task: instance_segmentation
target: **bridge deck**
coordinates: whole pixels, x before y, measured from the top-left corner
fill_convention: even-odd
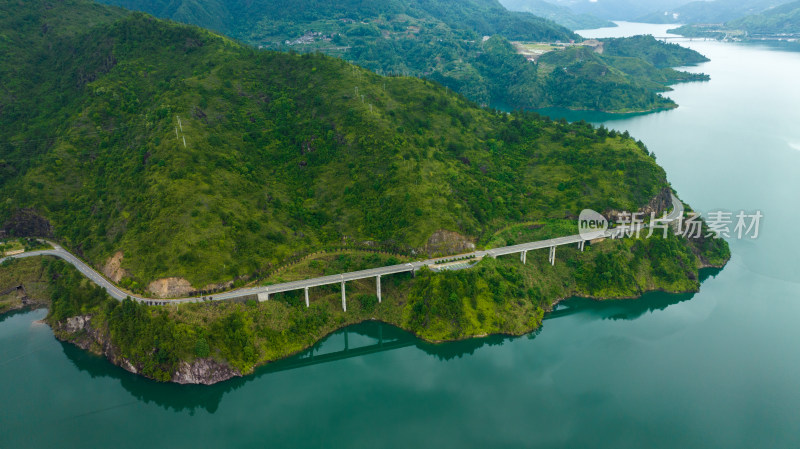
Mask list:
[[[503,256],[541,249],[579,243],[601,237],[610,237],[615,233],[611,231],[598,232],[588,235],[574,235],[526,243],[456,255],[443,258],[432,259],[320,277],[264,286],[244,288],[202,297],[194,297],[174,299],[157,299],[140,297],[124,291],[72,254],[58,245],[51,243],[54,249],[28,252],[0,259],[0,263],[9,258],[21,258],[48,255],[61,258],[76,267],[79,271],[96,284],[104,288],[113,297],[118,300],[128,297],[137,301],[156,305],[225,300],[250,297],[256,297],[260,294],[272,294],[328,285],[407,272],[414,272],[425,266],[432,266],[439,262],[446,260]],[[665,219],[671,222],[683,215],[683,205],[673,194],[672,198],[673,210]]]

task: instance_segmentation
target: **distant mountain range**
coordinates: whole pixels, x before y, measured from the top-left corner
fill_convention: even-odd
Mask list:
[[[573,12],[570,8],[552,3],[545,0],[500,0],[505,7],[512,11],[517,11],[528,12],[537,16],[545,18],[573,30],[593,29],[607,27],[615,27],[616,24],[608,20],[597,17],[590,14]]]
[[[726,23],[726,27],[733,29],[740,29],[746,31],[749,35],[762,34],[800,34],[800,1],[795,1],[790,3],[782,5],[756,15],[749,15]]]
[[[554,72],[551,65],[539,66],[523,57],[512,42],[579,42],[581,38],[558,24],[526,12],[510,12],[495,0],[380,0],[304,0],[297,2],[270,0],[196,0],[166,1],[106,0],[120,6],[137,9],[163,17],[211,28],[262,49],[297,52],[320,52],[341,58],[382,74],[400,74],[432,79],[480,104],[509,110],[518,108],[529,109],[554,106],[615,112],[646,111],[676,106],[673,102],[659,95],[672,81],[687,79],[652,67],[644,71],[636,64],[613,65],[608,58],[592,57],[592,64],[597,70],[582,70],[576,64],[586,63],[582,58],[565,58],[571,63]],[[659,42],[647,42],[651,49],[669,53],[672,49]]]
[[[641,17],[654,11],[670,9],[678,7],[686,3],[686,0],[546,0],[549,2],[560,6],[567,7],[576,13],[583,14],[588,14],[608,20],[618,20],[633,21]]]
[[[688,25],[669,31],[691,37],[708,37],[746,40],[759,39],[795,41],[800,39],[800,1],[794,1],[767,10],[758,14],[753,14],[728,21],[720,25]]]
[[[290,1],[263,0],[104,0],[104,2],[134,10],[144,11],[158,16],[211,29],[231,36],[253,38],[267,27],[266,21],[275,21],[290,27],[290,22],[301,23],[311,23],[325,21],[359,22],[384,16],[403,16],[423,22],[432,21],[453,29],[469,29],[481,35],[499,34],[513,40],[568,40],[576,37],[568,30],[554,23],[531,14],[509,11],[496,0],[297,0]]]
[[[675,8],[667,8],[655,11],[638,18],[636,21],[652,23],[713,24],[719,24],[753,14],[764,12],[786,3],[789,0],[713,0],[709,1],[693,1]]]

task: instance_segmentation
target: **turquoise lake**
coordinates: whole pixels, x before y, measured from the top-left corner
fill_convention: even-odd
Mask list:
[[[800,54],[758,45],[683,40],[679,43],[707,55],[712,61],[687,69],[709,73],[711,81],[677,85],[668,95],[681,106],[674,110],[635,116],[577,113],[560,114],[629,132],[653,150],[683,200],[697,210],[760,211],[763,215],[758,239],[730,239],[733,258],[724,270],[706,270],[700,293],[679,295],[652,293],[636,300],[599,302],[577,299],[562,302],[537,333],[518,338],[493,337],[440,345],[427,345],[391,326],[365,322],[334,334],[315,347],[313,358],[306,354],[259,369],[255,375],[208,387],[161,384],[142,379],[74,347],[56,341],[48,326],[36,322],[47,314],[44,310],[0,316],[0,448],[44,448],[371,447],[479,447],[727,448],[800,447],[800,240],[793,235],[800,224]],[[620,28],[584,32],[587,37],[648,32],[663,37],[668,25],[622,24]],[[335,356],[346,346],[355,357]]]

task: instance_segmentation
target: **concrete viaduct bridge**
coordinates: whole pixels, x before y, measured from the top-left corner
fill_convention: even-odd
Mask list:
[[[341,284],[342,310],[347,311],[346,282],[365,279],[375,279],[378,302],[382,301],[381,286],[381,277],[401,273],[413,273],[426,266],[436,268],[438,264],[465,259],[479,260],[485,257],[494,257],[519,254],[522,263],[526,263],[527,252],[549,248],[549,262],[555,265],[556,247],[577,244],[582,252],[587,241],[605,238],[622,237],[618,228],[588,234],[582,234],[537,241],[463,254],[339,274],[264,286],[244,288],[203,297],[194,297],[174,299],[155,299],[136,296],[124,291],[72,254],[58,245],[51,243],[54,249],[35,251],[9,256],[0,260],[0,264],[7,259],[49,255],[61,258],[72,265],[93,282],[102,287],[113,297],[118,300],[129,298],[148,305],[165,305],[197,302],[230,300],[250,298],[266,301],[274,294],[292,291],[303,290],[305,295],[305,304],[309,307],[309,289],[326,285]],[[670,223],[683,216],[683,204],[672,194],[673,209],[663,220]],[[631,231],[642,230],[646,225],[642,224]]]

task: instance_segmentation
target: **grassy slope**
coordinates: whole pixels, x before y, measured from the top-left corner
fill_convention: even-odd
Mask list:
[[[38,258],[31,258],[27,259],[21,259],[12,263],[0,266],[0,293],[12,287],[22,284],[25,288],[27,297],[31,300],[32,304],[47,304],[49,300],[48,280],[42,267],[42,261]],[[0,314],[23,308],[24,306],[21,295],[17,291],[0,296]]]

